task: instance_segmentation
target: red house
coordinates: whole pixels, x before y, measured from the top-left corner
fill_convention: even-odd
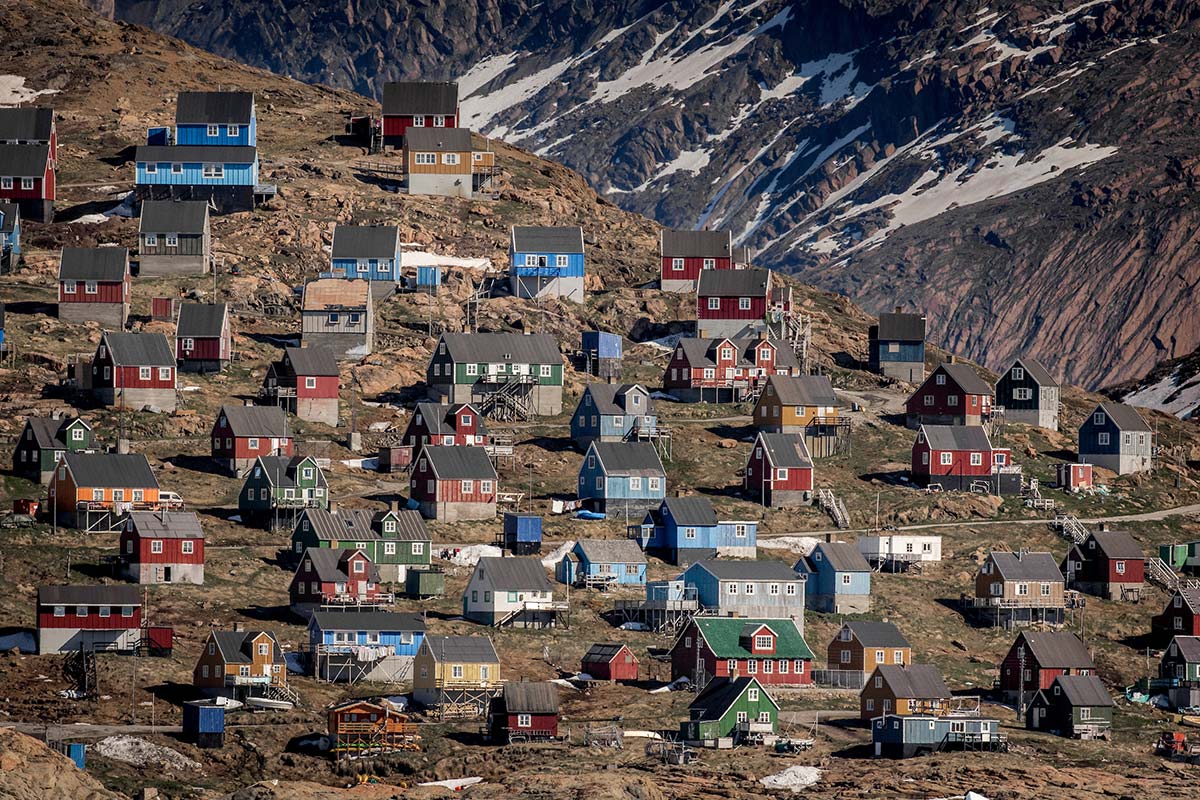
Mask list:
[[[282,359],[270,365],[260,395],[268,402],[274,404],[304,420],[334,426],[338,425],[340,374],[334,354],[325,347],[312,347],[306,348],[290,347],[285,349]]]
[[[39,655],[73,652],[82,649],[128,651],[136,647],[141,638],[142,607],[141,592],[137,587],[122,585],[55,585],[39,587],[37,605],[37,651]]]
[[[76,323],[97,322],[106,328],[119,330],[124,328],[129,313],[130,295],[130,279],[128,249],[116,247],[62,248],[58,281],[58,314],[60,319]]]
[[[628,646],[620,643],[598,643],[592,645],[582,658],[581,665],[581,672],[590,675],[597,680],[620,681],[636,681],[639,677],[639,661]]]
[[[1068,552],[1062,571],[1066,578],[1067,587],[1111,600],[1126,600],[1137,602],[1140,598],[1145,578],[1145,558],[1142,548],[1125,532],[1103,530],[1090,533],[1082,543],[1073,545]]]
[[[46,144],[16,144],[0,143],[0,200],[17,204],[24,219],[51,223],[56,192],[55,158],[51,146]]]
[[[494,519],[497,505],[498,476],[490,459],[483,447],[440,446],[424,448],[420,457],[415,460],[410,481],[411,497],[418,502],[422,516],[447,522],[478,519]]]
[[[130,410],[150,409],[162,412],[174,412],[177,406],[176,389],[176,365],[174,356],[165,336],[160,333],[116,333],[104,331],[90,367],[90,389],[95,396],[103,405],[114,406],[119,405]]]
[[[226,405],[221,407],[212,430],[212,458],[222,468],[237,476],[242,476],[259,456],[277,456],[290,457],[295,455],[293,440],[289,432],[286,412],[277,407],[266,406]]]
[[[782,341],[760,337],[726,338],[709,339],[691,338],[680,339],[664,373],[663,388],[679,400],[687,402],[733,402],[748,396],[772,374],[798,376],[803,371],[794,351]]]
[[[950,491],[968,491],[982,487],[996,494],[1010,494],[1020,492],[1021,470],[1012,463],[1010,448],[993,448],[985,428],[977,425],[941,425],[925,424],[920,427],[911,451],[911,477],[916,485]]]
[[[697,336],[701,338],[720,337],[740,337],[767,332],[766,319],[769,300],[772,296],[772,275],[770,270],[753,268],[737,270],[702,270],[698,281],[697,292]]]
[[[1023,688],[1027,700],[1031,700],[1036,691],[1049,689],[1057,677],[1064,675],[1088,675],[1095,671],[1093,660],[1085,645],[1074,633],[1066,631],[1052,632],[1037,632],[1027,631],[1019,634],[1000,666],[999,687],[1008,699],[1016,699]]]
[[[812,683],[811,664],[813,655],[803,637],[797,622],[790,619],[749,619],[738,617],[697,617],[693,618],[675,641],[670,651],[673,678],[687,677],[695,683],[701,684],[714,677],[753,676],[764,685],[800,686]]]
[[[487,446],[490,441],[485,421],[482,416],[474,406],[466,403],[450,404],[429,403],[418,404],[402,438],[403,443],[412,447],[413,458],[417,458],[424,446]]]
[[[228,306],[224,304],[210,304],[184,303],[180,308],[176,333],[176,358],[180,368],[186,371],[215,372],[224,368],[232,358],[232,336]]]
[[[547,682],[514,681],[506,684],[502,692],[491,700],[488,711],[489,731],[492,741],[501,744],[509,744],[533,741],[547,741],[558,737],[559,704],[556,684]]]
[[[759,432],[749,455],[743,481],[743,488],[746,494],[759,500],[765,507],[789,507],[811,504],[814,491],[814,468],[803,434]]]
[[[364,608],[370,609],[392,601],[392,596],[381,591],[379,570],[362,550],[352,549],[307,548],[304,553],[289,588],[291,607],[295,613],[308,618],[315,609],[325,606]]]
[[[202,585],[204,581],[204,534],[197,516],[194,512],[134,511],[129,514],[121,533],[119,544],[119,556],[126,577],[140,584],[163,583],[187,583]]]
[[[1175,636],[1200,636],[1200,587],[1193,585],[1177,588],[1162,613],[1153,617],[1151,626],[1154,636],[1164,644]]]
[[[906,402],[906,421],[909,428],[916,429],[925,424],[944,425],[981,425],[990,420],[992,416],[993,390],[970,366],[951,361],[938,366]]]
[[[735,258],[736,252],[732,243],[732,235],[729,231],[683,230],[664,229],[660,234],[661,271],[660,288],[665,291],[680,292],[693,292],[703,269],[728,270],[736,267]]]
[[[458,86],[457,82],[421,81],[403,81],[385,83],[382,102],[384,146],[402,146],[408,127],[457,128],[459,119]]]

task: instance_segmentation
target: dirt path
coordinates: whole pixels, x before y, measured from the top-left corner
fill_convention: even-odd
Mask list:
[[[124,725],[108,724],[55,724],[16,722],[0,722],[0,728],[7,727],[28,735],[39,737],[48,731],[55,734],[73,738],[103,738],[114,735],[133,734],[161,734],[182,733],[181,726],[143,725],[128,724]]]

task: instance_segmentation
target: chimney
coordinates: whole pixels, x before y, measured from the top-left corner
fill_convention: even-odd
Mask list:
[[[254,401],[250,399],[245,399],[243,402],[244,406],[249,407],[251,407],[255,405]]]
[[[954,354],[950,354],[948,363],[951,364],[955,364],[956,362],[956,357]]]
[[[396,498],[389,501],[389,510],[394,513],[398,513],[399,509],[399,502]]]
[[[895,314],[899,314],[903,312],[903,306],[898,305],[894,307]]]
[[[244,632],[244,626],[242,622],[233,622],[233,628],[234,632]]]
[[[331,514],[338,514],[338,501],[330,500],[328,504],[328,509]]]
[[[1101,522],[1099,526],[1100,531],[1102,532],[1106,532],[1109,530],[1107,522]]]

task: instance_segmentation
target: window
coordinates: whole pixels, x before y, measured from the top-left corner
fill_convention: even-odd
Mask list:
[[[736,715],[736,722],[740,724],[748,722],[748,716],[747,712],[739,711]]]
[[[100,606],[98,609],[98,615],[103,618],[107,618],[111,616],[111,610],[110,606]]]
[[[684,530],[685,539],[694,540],[697,534],[695,527],[686,527]],[[731,593],[736,593],[736,586],[731,583],[732,589]]]
[[[972,452],[970,455],[970,464],[973,466],[978,466],[982,465],[982,460],[983,454],[978,452]]]
[[[933,406],[935,402],[935,398],[931,395],[927,394],[923,396],[923,402],[925,406],[929,407]]]
[[[1096,411],[1093,415],[1093,424],[1098,426],[1106,424],[1106,416],[1105,412],[1101,411]]]
[[[893,663],[899,665],[904,665],[904,654],[903,650],[895,650],[893,653]]]
[[[727,672],[731,675],[737,670],[737,659],[728,659],[726,663]]]
[[[756,635],[754,638],[755,648],[759,650],[769,650],[773,648],[773,637],[769,635]],[[752,591],[747,593],[752,594]],[[749,584],[746,586],[749,588]]]
[[[1041,583],[1040,592],[1042,597],[1046,597],[1050,596],[1051,592],[1051,587],[1050,583]]]
[[[874,710],[874,700],[871,698],[865,698],[865,710],[869,712]]]
[[[804,659],[795,659],[793,662],[793,670],[795,674],[800,675],[804,673]]]
[[[1027,596],[1029,592],[1028,593],[1028,588],[1029,588],[1027,583],[1018,583],[1016,586],[1016,594],[1019,596]]]
[[[208,137],[215,137],[219,136],[219,125],[213,124],[208,124],[206,133]]]
[[[145,246],[157,246],[157,235],[152,233],[145,235]]]
[[[460,162],[460,157],[458,153],[443,153],[442,158],[442,163],[446,165],[458,165]]]
[[[685,262],[683,258],[672,258],[672,271],[680,271],[684,270],[685,266]]]
[[[775,472],[776,472],[775,479],[779,481],[786,481],[788,478],[788,468],[777,468]]]
[[[950,466],[953,462],[953,454],[949,452],[941,452],[940,455],[940,464],[944,466]]]
[[[652,491],[656,491],[660,489],[661,481],[658,477],[651,477],[647,479],[648,486],[648,490]]]
[[[150,380],[152,377],[152,368],[148,367],[139,367],[139,378],[142,380]]]
[[[946,379],[945,374],[940,373],[935,376],[935,385],[945,385]]]
[[[749,688],[747,691],[747,700],[751,702],[757,702],[759,699],[759,690],[756,688]]]
[[[739,310],[750,310],[751,306],[751,299],[748,297],[740,297],[739,300]]]
[[[520,728],[526,728],[531,727],[531,714],[517,714],[517,726]]]
[[[171,163],[171,174],[183,174],[183,163]]]
[[[414,154],[414,160],[417,165],[436,165],[437,161],[436,153],[427,153],[419,152]]]
[[[1013,391],[1013,400],[1026,401],[1032,399],[1032,390],[1028,388],[1015,388]]]
[[[947,397],[947,405],[951,407],[957,407],[958,405],[959,397],[956,395],[951,395]]]
[[[480,492],[484,494],[488,494],[492,492],[493,485],[491,480],[481,480],[480,483]]]
[[[841,575],[841,583],[844,585],[850,585],[852,577],[850,573],[845,573]]]
[[[890,353],[900,353],[900,344],[897,342],[889,342],[887,345],[887,351]]]
[[[76,281],[63,281],[63,290],[64,294],[76,294]]]
[[[733,582],[729,582],[727,585],[727,594],[732,595],[737,595],[738,593],[737,584]]]
[[[133,612],[134,610],[132,606],[122,606],[121,616],[128,618],[133,616]]]
[[[203,664],[201,667],[201,674],[203,678],[209,678],[209,665]]]
[[[552,377],[552,365],[544,364],[539,366],[539,373],[540,377],[547,378]]]
[[[102,489],[93,489],[92,493],[92,497],[93,501],[103,501],[104,497],[104,493]]]
[[[1115,561],[1115,570],[1117,574],[1125,574],[1126,570],[1125,563],[1124,561]]]
[[[316,389],[316,377],[305,377],[305,389]]]
[[[0,179],[0,189],[12,190],[13,186],[13,177],[5,177]]]
[[[474,492],[474,480],[461,480],[461,491],[465,494],[470,494]]]
[[[881,664],[886,663],[885,651],[881,649],[875,651],[875,660],[877,664]]]
[[[1011,371],[1011,375],[1013,380],[1017,380],[1019,381],[1024,379],[1024,370],[1022,367],[1014,366]]]
[[[797,592],[797,586],[793,583],[788,583],[785,588],[785,594],[789,596],[794,596]]]
[[[758,670],[758,659],[747,659],[747,674],[757,674]]]
[[[779,596],[780,585],[777,583],[770,583],[769,586],[769,595],[774,596]]]
[[[452,666],[451,674],[453,678],[459,679],[463,678],[464,674],[464,669],[462,665],[456,665],[458,664]]]
[[[1097,441],[1098,445],[1105,446],[1110,445],[1110,435],[1107,431],[1098,433]]]
[[[202,174],[203,178],[216,179],[224,179],[224,165],[210,163],[203,165]]]
[[[98,294],[98,286],[96,281],[85,281],[85,294]]]
[[[641,478],[636,476],[631,476],[629,479],[629,489],[632,491],[641,491]]]
[[[176,247],[178,244],[178,238],[177,234],[165,234],[166,244],[167,247]]]
[[[85,605],[81,605],[76,607],[75,615],[78,617],[86,617],[87,615],[88,607]]]
[[[240,135],[240,126],[235,124],[233,125],[227,125],[226,131],[228,137],[236,137]]]
[[[709,297],[707,303],[707,308],[710,310],[718,310],[720,307],[720,297]]]

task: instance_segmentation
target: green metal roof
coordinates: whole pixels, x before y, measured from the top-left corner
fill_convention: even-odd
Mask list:
[[[717,658],[760,658],[765,656],[753,654],[741,645],[741,635],[744,628],[766,626],[776,634],[776,649],[773,657],[812,659],[813,654],[794,622],[786,619],[751,619],[736,617],[698,618],[693,620],[702,635]]]

